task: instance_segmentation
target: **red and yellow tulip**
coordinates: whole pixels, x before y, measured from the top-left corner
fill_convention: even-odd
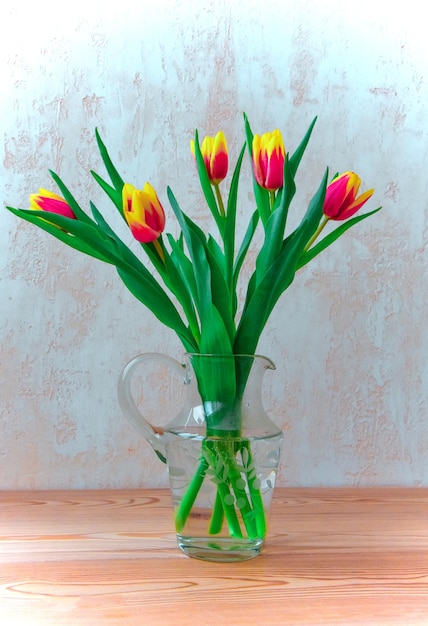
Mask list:
[[[69,205],[65,200],[58,195],[45,189],[39,189],[39,194],[30,194],[30,208],[33,210],[41,210],[47,212],[53,213],[74,219],[76,219],[76,217]]]
[[[204,138],[200,147],[204,161],[206,170],[211,184],[217,185],[226,177],[228,169],[228,150],[225,136],[223,132],[219,131],[214,137],[208,136]],[[190,143],[193,155],[195,155],[194,141],[192,140]]]
[[[265,189],[269,191],[275,191],[283,186],[284,172],[285,149],[281,133],[277,128],[272,132],[265,133],[261,136],[254,134],[252,146],[252,155],[254,175],[258,184]]]
[[[328,219],[337,220],[344,220],[350,217],[356,213],[374,193],[374,188],[363,193],[358,196],[358,192],[361,184],[361,179],[355,172],[346,172],[335,178],[327,187],[323,210],[324,214]]]
[[[162,206],[153,187],[147,182],[142,190],[136,189],[132,184],[124,184],[122,191],[123,212],[126,220],[135,239],[142,243],[148,243],[153,242],[159,238],[165,227],[165,214]]]

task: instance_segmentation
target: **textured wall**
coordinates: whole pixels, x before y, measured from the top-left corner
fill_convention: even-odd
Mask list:
[[[29,193],[50,186],[49,167],[61,175],[85,207],[90,197],[114,221],[114,210],[98,191],[87,170],[102,171],[94,140],[94,127],[98,126],[124,178],[140,187],[149,179],[167,206],[165,187],[170,184],[185,209],[195,217],[202,206],[188,144],[196,126],[202,134],[226,131],[233,161],[243,140],[242,112],[246,111],[256,133],[281,127],[287,148],[294,149],[314,115],[320,116],[298,179],[299,187],[293,211],[299,216],[328,165],[332,172],[356,169],[367,186],[377,189],[369,207],[383,205],[383,211],[351,231],[303,271],[279,303],[258,348],[274,360],[278,370],[267,375],[265,406],[286,434],[280,481],[281,485],[428,485],[427,356],[427,218],[428,96],[425,28],[408,0],[405,12],[366,0],[358,2],[359,13],[339,0],[288,2],[174,0],[105,2],[37,3],[32,6],[19,0],[3,9],[1,122],[4,151],[0,185],[4,204],[27,207]],[[116,398],[116,382],[122,366],[137,352],[160,351],[181,359],[181,346],[124,288],[111,268],[82,256],[3,210],[0,233],[0,488],[35,488],[153,486],[166,484],[166,472],[149,447],[120,414]],[[240,199],[242,212],[248,211],[252,197],[247,162]],[[159,403],[167,418],[175,399],[163,386]],[[168,210],[169,228],[175,229]]]

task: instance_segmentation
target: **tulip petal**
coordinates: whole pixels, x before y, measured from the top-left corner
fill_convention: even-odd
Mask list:
[[[68,203],[58,195],[45,189],[40,189],[38,194],[30,194],[30,208],[34,210],[40,210],[57,214],[69,218],[76,219],[75,215]]]
[[[284,156],[278,153],[277,149],[275,152],[273,152],[267,164],[266,174],[265,181],[265,186],[268,191],[273,191],[283,186],[284,162]]]
[[[283,186],[283,180],[285,153],[284,145],[280,131],[277,129],[270,133],[264,133],[261,137],[258,135],[254,135],[252,144],[253,166],[254,177],[260,186],[270,191],[274,191]]]
[[[362,194],[341,213],[340,219],[343,220],[353,216],[370,198],[374,194],[374,189],[372,189],[367,191]]]
[[[149,243],[154,241],[159,238],[160,234],[158,231],[152,228],[148,225],[143,223],[136,219],[133,213],[127,213],[126,218],[132,234],[135,239],[141,243]]]
[[[123,186],[122,191],[122,203],[124,215],[127,211],[132,211],[132,200],[133,192],[135,191],[135,187],[132,185],[127,183]]]
[[[262,165],[261,137],[258,135],[254,135],[253,140],[252,146],[253,166],[254,175],[257,182],[262,188],[264,184],[264,178],[263,173],[264,169]]]
[[[144,187],[143,192],[147,195],[148,201],[147,210],[155,216],[156,222],[159,232],[163,232],[166,223],[165,214],[163,208],[153,187],[147,182]]]
[[[211,159],[210,168],[211,174],[210,179],[213,184],[218,184],[226,177],[228,169],[228,154],[224,152],[220,152],[213,155]]]

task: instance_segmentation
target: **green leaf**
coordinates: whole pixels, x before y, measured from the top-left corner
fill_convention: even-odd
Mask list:
[[[294,179],[289,164],[287,156],[284,162],[284,185],[281,193],[279,205],[271,214],[265,225],[265,237],[263,245],[258,255],[256,264],[257,280],[259,284],[264,275],[279,253],[283,243],[286,224],[289,207],[296,190]]]
[[[248,281],[247,286],[245,299],[241,316],[241,321],[238,327],[238,332],[240,327],[242,324],[242,319],[247,309],[248,305],[252,298],[257,285],[257,273],[253,271],[253,273]]]
[[[171,301],[166,294],[155,280],[151,281],[135,272],[131,271],[133,268],[117,267],[117,271],[121,279],[129,291],[154,314],[161,323],[175,331],[187,351],[197,351],[198,348],[191,333],[185,325],[178,312]]]
[[[62,180],[56,173],[51,170],[48,170],[51,176],[57,185],[64,199],[69,205],[77,219],[82,222],[88,223],[92,223],[91,218],[82,210],[72,194],[68,188]]]
[[[212,278],[211,268],[207,255],[207,246],[205,237],[199,227],[182,212],[172,191],[168,186],[167,192],[170,203],[179,223],[192,263],[197,292],[197,298],[195,302],[200,321],[201,331],[200,351],[213,351],[226,354],[231,352],[231,343],[226,326],[213,301]]]
[[[204,405],[207,428],[207,435],[209,429],[214,436],[212,429],[219,429],[222,433],[217,432],[220,436],[227,431],[239,431],[240,425],[239,413],[234,412],[236,397],[236,385],[235,356],[230,352],[226,354],[217,351],[207,352],[202,349],[201,354],[192,358],[192,366],[195,372],[198,385],[198,389]],[[212,321],[214,325],[213,331],[215,332],[215,323],[216,315],[214,314]],[[218,457],[216,457],[215,465],[217,465]]]
[[[224,321],[216,307],[212,305],[209,311],[206,312],[201,320],[201,329],[200,352],[206,354],[211,354],[232,355],[232,343],[224,323]]]
[[[350,219],[342,224],[330,233],[314,246],[301,255],[297,268],[298,270],[305,265],[325,249],[331,245],[345,232],[354,225],[379,211],[383,207],[378,207],[378,208],[369,212]]]
[[[204,243],[199,227],[182,212],[169,186],[167,192],[171,206],[175,214],[181,228],[185,242],[190,254],[197,290],[197,307],[201,319],[206,315],[212,305],[211,290],[211,279],[210,268],[206,257]]]
[[[102,214],[100,212],[91,200],[90,205],[93,216],[99,228],[105,235],[114,240],[121,241],[117,235],[106,221]]]
[[[96,181],[119,211],[124,218],[123,212],[122,193],[122,188],[116,189],[110,185],[105,181],[95,172],[91,170],[92,175]]]
[[[92,221],[86,222],[66,217],[52,212],[29,210],[21,210],[19,214],[22,218],[25,214],[27,221],[32,221],[42,228],[46,230],[45,225],[48,222],[59,227],[48,231],[59,239],[76,249],[75,240],[77,239],[86,244],[92,252],[98,252],[107,262],[115,264],[118,259],[117,247],[114,241],[99,229],[98,225]],[[66,231],[66,237],[62,237],[60,228]],[[40,221],[33,220],[33,216],[38,217]]]
[[[194,338],[195,345],[199,346],[200,338],[200,331],[199,320],[196,311],[195,301],[196,287],[194,283],[194,278],[192,270],[188,271],[188,266],[189,260],[184,256],[187,262],[183,262],[183,258],[174,248],[170,256],[170,261],[174,264],[176,273],[179,277],[180,285],[178,299],[182,307],[189,324],[189,328]],[[181,249],[181,255],[184,253]]]
[[[172,235],[168,234],[168,239],[172,250],[171,259],[185,284],[190,295],[193,301],[197,301],[197,289],[196,282],[191,261],[186,255],[180,243],[173,238]]]
[[[99,250],[79,239],[69,234],[69,233],[53,224],[40,217],[40,212],[36,212],[31,210],[17,209],[7,206],[7,209],[19,217],[37,226],[48,233],[69,246],[87,255],[108,263],[112,263],[112,261],[103,254]],[[75,221],[70,218],[63,217],[63,220]]]
[[[308,144],[311,135],[314,127],[318,117],[315,117],[304,136],[301,142],[290,159],[290,167],[293,177],[295,176],[301,160]]]
[[[225,259],[222,251],[215,240],[210,236],[207,245],[207,258],[210,266],[211,276],[212,303],[218,310],[226,328],[232,344],[234,338],[235,328],[233,317],[232,302],[229,286],[227,283],[227,274],[225,264]]]
[[[257,210],[255,210],[250,220],[235,261],[233,272],[233,293],[236,294],[237,285],[241,269],[255,232],[259,221],[259,214]],[[237,303],[237,295],[235,298],[233,315],[236,315]]]
[[[143,274],[150,274],[147,269],[138,258],[124,242],[119,237],[108,224],[103,216],[96,207],[93,202],[90,203],[92,212],[100,230],[112,243],[119,259],[122,260],[132,266]]]
[[[273,307],[283,292],[291,283],[298,266],[298,262],[305,247],[312,236],[316,231],[323,214],[323,208],[328,176],[328,170],[327,170],[317,191],[311,200],[305,215],[301,223],[292,234],[291,236],[284,241],[283,248],[280,255],[272,266],[273,275],[277,276],[272,292],[270,312]]]
[[[97,142],[100,154],[112,184],[112,186],[105,181],[95,172],[91,170],[91,174],[99,185],[111,200],[123,217],[122,195],[122,191],[124,184],[123,180],[111,159],[107,149],[101,138],[97,128],[95,132]]]
[[[281,295],[293,281],[299,259],[307,243],[316,230],[321,218],[327,182],[328,171],[326,171],[320,186],[311,201],[302,222],[284,242],[281,252],[264,275],[262,279],[252,291],[251,296],[247,297],[245,306],[237,332],[233,352],[238,353],[245,351],[255,352],[259,337],[276,303]]]
[[[225,278],[227,274],[227,270],[226,261],[225,255],[216,240],[210,235],[208,237],[206,248],[207,246],[207,257],[210,263],[211,257],[215,262],[224,279],[225,284],[226,282]]]
[[[117,190],[121,190],[124,185],[124,181],[118,172],[110,157],[107,149],[101,138],[97,129],[95,131],[98,146],[101,157],[111,180],[113,187]]]
[[[139,260],[120,240],[117,236],[111,237],[107,234],[108,228],[103,231],[94,223],[83,223],[77,220],[44,211],[26,210],[7,208],[20,217],[35,224],[70,246],[93,257],[116,266],[119,275],[131,293],[150,309],[155,316],[164,324],[173,329],[184,343],[186,349],[196,350],[197,346],[191,333],[184,324],[178,312],[165,292],[143,264]],[[94,213],[101,219],[94,206]],[[50,223],[45,220],[48,216]]]
[[[148,255],[153,264],[162,278],[166,286],[177,298],[182,306],[190,325],[193,327],[195,321],[192,303],[186,285],[182,282],[181,277],[177,270],[175,265],[171,260],[165,247],[163,245],[165,265],[160,259],[151,244],[142,244],[142,247]],[[91,201],[91,206],[94,216],[103,232],[114,242],[118,254],[123,261],[134,268],[143,278],[152,282],[156,285],[159,285],[147,269],[128,247],[120,239],[107,223],[101,214]]]
[[[230,186],[227,205],[226,220],[223,239],[227,268],[227,277],[226,279],[230,289],[233,289],[233,268],[235,249],[236,223],[237,201],[238,190],[241,168],[246,146],[244,145],[242,148],[235,167]]]
[[[162,248],[164,257],[163,261],[159,258],[158,253],[153,243],[141,244],[143,248],[148,255],[154,266],[157,270],[167,288],[177,299],[182,307],[184,313],[190,328],[197,342],[199,341],[200,333],[197,319],[193,302],[193,291],[188,282],[186,274],[182,272],[175,253],[170,254],[164,245],[162,235],[157,241]],[[173,241],[172,235],[169,239]]]

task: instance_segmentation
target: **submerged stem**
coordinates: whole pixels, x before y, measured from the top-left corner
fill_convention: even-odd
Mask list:
[[[224,517],[224,513],[222,501],[219,492],[217,491],[216,497],[211,517],[209,530],[209,534],[216,534],[220,533],[223,525]]]
[[[266,534],[266,517],[264,505],[260,489],[259,480],[254,469],[254,463],[250,443],[248,440],[242,442],[241,456],[243,454],[242,450],[246,449],[248,457],[246,463],[246,472],[249,491],[254,511],[258,537],[264,538]]]
[[[206,457],[202,454],[198,468],[194,475],[192,480],[183,497],[175,514],[175,523],[177,532],[182,532],[187,520],[203,482],[209,465]]]

